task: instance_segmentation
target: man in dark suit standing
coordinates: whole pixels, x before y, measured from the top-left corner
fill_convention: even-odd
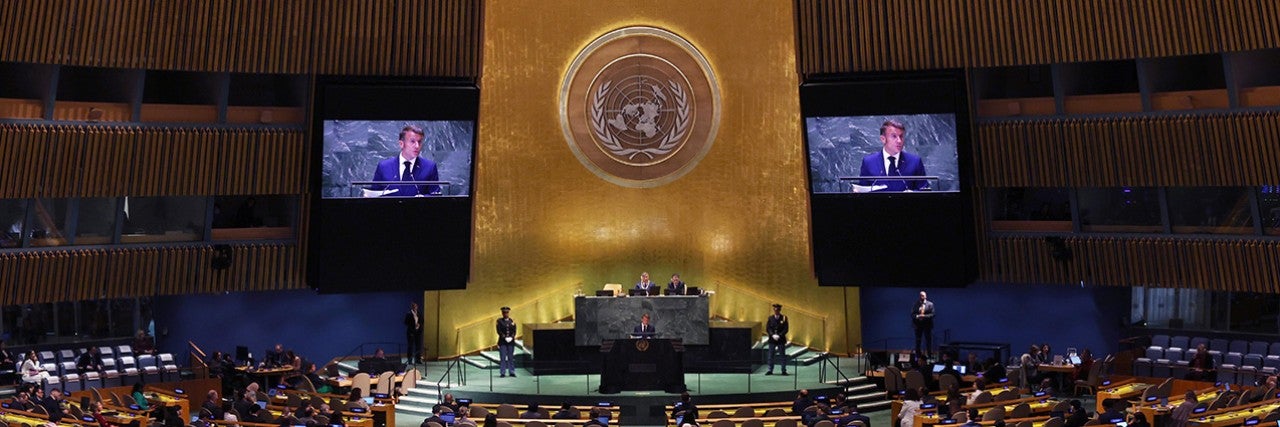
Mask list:
[[[864,178],[858,184],[865,186],[871,186],[882,185],[887,187],[876,191],[898,192],[928,190],[928,184],[927,180],[875,179],[868,179],[864,177],[923,176],[927,173],[920,157],[903,151],[905,140],[905,125],[895,120],[890,119],[885,121],[880,128],[880,140],[883,146],[881,151],[867,155],[863,159],[859,175]]]
[[[516,336],[517,329],[515,321],[509,317],[510,307],[501,307],[502,316],[496,321],[496,329],[498,336],[498,341],[497,345],[500,353],[500,377],[505,377],[507,376],[516,377],[514,369],[514,340]]]
[[[400,148],[400,155],[380,161],[371,181],[435,181],[439,180],[437,166],[432,160],[419,157],[425,133],[421,128],[413,125],[408,125],[403,128],[399,134],[398,144]],[[439,185],[417,185],[375,184],[369,187],[364,195],[373,196],[411,197],[417,196],[438,195],[442,192]]]
[[[927,293],[921,290],[919,297],[912,310],[912,319],[915,336],[915,353],[926,357],[930,354],[932,346],[932,333],[934,313],[934,306],[933,302],[927,299]],[[925,343],[924,351],[921,350],[921,345],[922,337]]]
[[[646,313],[641,316],[641,323],[633,329],[633,335],[646,338],[651,338],[656,335],[656,329],[650,322],[650,315]]]
[[[403,321],[406,328],[407,348],[407,355],[408,363],[413,364],[417,364],[421,363],[422,353],[422,319],[415,301],[410,306],[409,310],[405,315]]]
[[[775,362],[781,364],[781,375],[788,375],[787,368],[786,351],[787,338],[786,336],[789,331],[789,323],[787,317],[781,313],[781,304],[772,304],[773,314],[768,318],[766,332],[768,336],[769,352],[769,368],[765,375],[773,375],[773,371]]]

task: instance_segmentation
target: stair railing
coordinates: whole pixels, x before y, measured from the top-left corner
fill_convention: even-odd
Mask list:
[[[574,295],[584,287],[581,281],[543,293],[535,299],[512,305],[513,317],[519,319],[520,323],[533,323],[552,322],[574,315]],[[495,347],[497,340],[495,325],[496,315],[490,314],[457,326],[455,330],[454,354],[450,356],[441,355],[442,358],[458,357],[471,353]],[[529,331],[520,330],[521,337]]]
[[[442,403],[445,389],[452,388],[453,384],[462,385],[466,385],[466,379],[465,370],[462,364],[462,357],[449,360],[444,372],[436,382],[437,394],[437,401]],[[456,382],[450,381],[456,377]]]

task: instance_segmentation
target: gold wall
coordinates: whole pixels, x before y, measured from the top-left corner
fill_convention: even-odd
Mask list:
[[[782,303],[793,320],[792,340],[841,353],[860,341],[857,289],[818,288],[811,267],[805,161],[798,103],[793,2],[782,0],[742,2],[666,0],[639,2],[541,1],[487,1],[485,4],[480,120],[476,163],[475,224],[472,277],[467,290],[439,293],[439,334],[428,348],[441,357],[494,345],[493,321],[501,305],[510,305],[519,323],[545,322],[572,315],[572,293],[580,287],[588,294],[606,283],[634,284],[641,271],[649,271],[660,284],[677,271],[692,285],[718,291],[712,300],[712,314],[740,320],[764,320],[772,302]],[[558,123],[557,98],[567,67],[582,48],[607,31],[634,25],[654,26],[673,31],[690,41],[707,57],[720,84],[723,113],[719,132],[707,156],[686,176],[657,188],[626,188],[603,181],[580,164],[569,148]]]

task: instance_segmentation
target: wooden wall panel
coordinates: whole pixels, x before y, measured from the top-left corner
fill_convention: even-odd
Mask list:
[[[1280,242],[1159,237],[1141,238],[1099,237],[1066,237],[1066,246],[1072,250],[1073,258],[1066,261],[1052,259],[1050,246],[1040,237],[1020,237],[991,237],[983,242],[981,275],[984,280],[1018,283],[1052,283],[1112,286],[1145,286],[1270,293],[1280,292],[1280,268],[1274,260],[1280,259]]]
[[[257,129],[161,128],[0,124],[0,160],[3,164],[32,166],[0,168],[0,198],[65,197],[223,195],[274,194],[302,194],[306,187],[307,150],[304,132],[293,130]]]
[[[1280,112],[1251,112],[1236,114],[1127,118],[1104,118],[1021,121],[979,124],[975,132],[975,154],[978,183],[984,187],[1034,187],[1183,186],[1239,186],[1272,185],[1280,181],[1280,162],[1275,154],[1276,141],[1280,140]]]
[[[482,0],[159,0],[7,0],[0,13],[0,61],[25,62],[102,67],[227,72],[294,74],[398,75],[476,78],[480,69]]]
[[[213,249],[205,246],[177,246],[32,252],[0,252],[0,304],[6,305],[94,299],[103,299],[182,294],[295,289],[305,288],[304,275],[299,261],[300,251],[291,244],[234,245],[232,267],[225,270],[213,270],[210,265]]]
[[[1280,3],[1260,0],[950,0],[925,1],[897,0],[795,0],[798,32],[798,65],[803,74],[1001,66],[1110,60],[1183,55],[1280,47]]]

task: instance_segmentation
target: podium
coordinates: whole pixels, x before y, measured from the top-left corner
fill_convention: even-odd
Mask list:
[[[684,347],[681,339],[654,339],[638,338],[633,339],[606,340],[600,345],[603,361],[599,391],[607,395],[624,391],[661,390],[670,393],[679,393],[685,391],[682,355]]]

